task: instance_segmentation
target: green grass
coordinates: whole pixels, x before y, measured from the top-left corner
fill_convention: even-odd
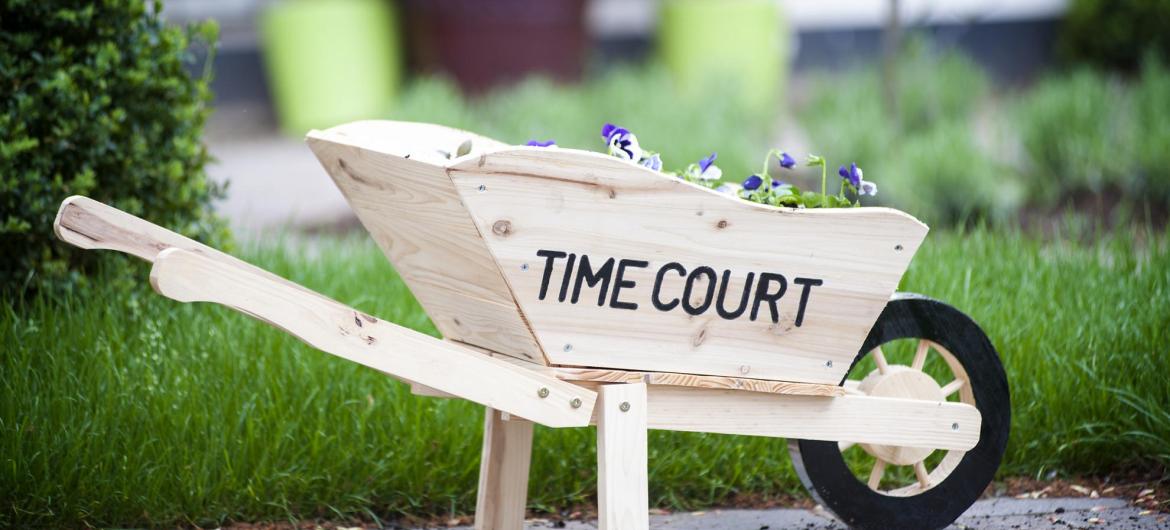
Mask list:
[[[67,297],[0,304],[0,525],[133,525],[216,524],[229,520],[367,517],[462,513],[473,510],[482,412],[470,403],[410,396],[406,387],[363,367],[314,351],[281,332],[218,306],[177,304],[148,291],[95,283]],[[1109,234],[1080,229],[1046,239],[974,229],[968,233],[933,233],[914,261],[903,288],[941,298],[970,313],[993,338],[1007,366],[1013,392],[1014,426],[1003,474],[1096,473],[1129,467],[1170,464],[1170,356],[1166,352],[1170,306],[1170,235],[1139,230]],[[658,506],[694,508],[719,503],[736,494],[774,495],[799,490],[782,439],[654,432],[650,444],[651,500]],[[361,309],[424,332],[435,331],[379,252],[365,239],[324,239],[309,245],[273,242],[243,251],[247,259]],[[589,501],[594,493],[595,452],[591,429],[537,430],[529,501],[534,508],[551,509]],[[146,266],[135,264],[145,284]]]

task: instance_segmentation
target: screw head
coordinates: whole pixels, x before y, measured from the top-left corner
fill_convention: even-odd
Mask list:
[[[619,406],[620,411],[623,412],[627,412],[630,410],[631,406],[629,402],[622,402]]]
[[[956,431],[959,429],[959,425],[956,421],[956,423],[952,423],[951,428]]]
[[[549,396],[550,392],[548,388],[546,387],[541,387],[538,391],[537,393],[540,398],[545,398]]]
[[[899,252],[903,250],[903,245],[899,244],[898,244],[894,247],[896,251],[900,251]]]
[[[579,398],[573,398],[570,402],[571,407],[575,409],[581,407],[582,405],[582,400]]]
[[[833,362],[832,360],[828,360],[827,362],[826,360],[825,366],[828,368],[832,368],[833,366]]]
[[[751,368],[749,365],[741,365],[739,368],[740,372],[745,375],[749,373]]]
[[[568,352],[572,352],[573,348],[572,344],[566,343],[563,347],[563,351],[567,353]]]
[[[485,192],[486,190],[486,185],[482,184],[478,186],[478,191],[481,192]]]
[[[529,270],[529,264],[525,263],[524,263],[520,265],[520,270],[525,272]]]

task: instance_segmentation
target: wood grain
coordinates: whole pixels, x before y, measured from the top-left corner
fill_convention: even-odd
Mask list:
[[[649,528],[648,510],[647,385],[640,383],[603,385],[599,390],[597,431],[598,485],[598,530],[645,530]]]
[[[781,394],[824,396],[845,396],[845,389],[837,385],[789,382],[719,376],[706,376],[676,373],[630,371],[595,368],[577,368],[551,367],[552,372],[558,378],[569,381],[590,381],[615,383],[634,383],[641,382],[652,385],[724,389]]]
[[[447,160],[434,154],[450,141],[454,150],[458,139],[471,134],[431,125],[394,122],[358,122],[323,131],[309,132],[308,144],[347,200],[360,221],[386,255],[443,336],[541,364],[548,364],[513,298],[511,292],[441,164]],[[486,146],[499,146],[496,142],[477,137]]]
[[[227,306],[266,322],[293,335],[317,349],[447,393],[553,427],[582,426],[587,424],[597,395],[593,392],[513,364],[488,357],[359,312],[325,297],[269,280],[258,274],[215,261],[186,250],[171,248],[158,254],[151,272],[151,284],[160,294],[182,302],[206,301]],[[549,390],[545,397],[538,396],[542,389]]]
[[[566,149],[513,148],[452,162],[449,172],[551,364],[838,384],[926,234],[927,227],[902,212],[885,208],[801,210],[775,208],[743,201],[604,155]],[[812,290],[801,327],[795,325],[802,288],[790,283],[775,324],[770,317],[721,319],[713,309],[695,316],[680,310],[660,311],[651,306],[651,288],[660,267],[674,261],[689,271],[707,265],[718,274],[730,269],[728,293],[741,293],[749,272],[821,279],[824,283]],[[625,279],[636,282],[622,296],[639,304],[636,310],[625,310],[587,300],[577,304],[539,296],[546,260],[535,253],[543,248],[589,255],[595,265],[608,258],[647,261],[648,267],[628,269]],[[683,277],[665,275],[662,291],[678,298],[683,290]],[[552,276],[559,287],[564,260]],[[705,294],[698,294],[690,302],[701,307]]]
[[[803,396],[669,386],[651,386],[648,391],[649,427],[653,429],[837,441],[943,449],[969,450],[979,442],[981,415],[976,407],[960,403],[847,395],[842,397]]]
[[[506,421],[501,412],[487,407],[485,413],[483,444],[474,526],[476,530],[513,530],[522,529],[524,524],[533,434],[533,424],[527,421]]]

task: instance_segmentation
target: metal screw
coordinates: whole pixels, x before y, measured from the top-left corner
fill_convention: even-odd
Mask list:
[[[826,360],[825,366],[828,368],[832,368],[833,366],[833,362],[832,360],[828,360],[827,362]]]
[[[903,250],[903,246],[900,244],[899,244],[895,246],[895,250],[897,251],[901,251]]]
[[[529,270],[529,265],[526,263],[522,264],[521,263],[520,270],[525,272]]]
[[[541,398],[545,398],[549,396],[550,392],[548,388],[546,387],[541,387],[538,391],[538,396]]]
[[[567,352],[571,352],[573,348],[572,344],[566,343],[563,347],[563,351],[567,353]]]
[[[959,429],[959,425],[956,421],[956,423],[952,423],[951,428],[956,431]]]
[[[481,192],[485,192],[486,190],[486,185],[481,184],[481,185],[478,186],[478,191]]]
[[[582,400],[579,398],[573,398],[570,402],[571,407],[575,409],[580,408],[582,404]]]
[[[623,402],[619,405],[619,409],[623,412],[627,412],[630,410],[631,406],[629,402]]]

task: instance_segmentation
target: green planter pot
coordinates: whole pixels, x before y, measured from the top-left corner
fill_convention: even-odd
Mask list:
[[[384,117],[390,110],[399,80],[401,55],[397,27],[397,13],[389,0],[333,0],[327,1],[297,0],[277,4],[263,14],[260,21],[260,32],[269,81],[281,130],[297,137],[314,128],[325,128],[352,120]]]
[[[658,49],[661,59],[684,88],[694,89],[706,83],[723,83],[729,78],[740,86],[742,98],[748,104],[764,110],[781,100],[781,90],[787,77],[790,29],[776,0],[664,0],[661,6]]]

